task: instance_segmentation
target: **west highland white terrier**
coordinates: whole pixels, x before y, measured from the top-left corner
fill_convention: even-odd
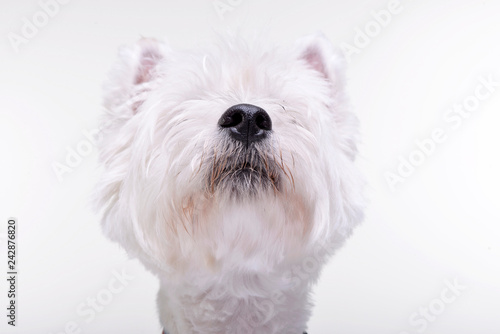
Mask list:
[[[342,244],[362,218],[363,200],[362,191],[363,181],[354,163],[356,152],[357,120],[350,110],[345,91],[345,61],[342,54],[320,34],[302,38],[289,48],[265,47],[259,42],[247,43],[236,37],[224,39],[210,50],[195,52],[179,52],[156,40],[144,39],[132,46],[123,48],[105,86],[106,113],[100,155],[103,173],[97,193],[99,206],[103,212],[102,225],[106,235],[123,246],[131,256],[139,258],[161,281],[157,300],[160,320],[166,334],[217,333],[301,334],[306,330],[312,307],[310,291],[327,259]]]

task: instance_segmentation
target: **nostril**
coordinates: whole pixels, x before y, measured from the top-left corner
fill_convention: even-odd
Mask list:
[[[267,114],[263,114],[261,113],[257,115],[255,120],[257,127],[263,130],[268,130],[268,131],[272,129],[271,121],[269,117]]]
[[[219,125],[224,128],[229,127],[235,127],[243,121],[243,115],[238,110],[234,110],[234,112],[223,115],[223,116],[219,121]]]

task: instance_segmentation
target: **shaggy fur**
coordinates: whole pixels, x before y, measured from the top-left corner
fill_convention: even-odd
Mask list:
[[[362,217],[362,180],[355,166],[357,122],[350,110],[345,95],[344,58],[322,35],[314,35],[299,40],[292,48],[266,48],[257,42],[247,44],[239,38],[226,38],[210,50],[198,52],[178,52],[157,41],[144,39],[132,46],[123,48],[105,86],[106,111],[100,157],[103,173],[97,193],[98,205],[103,211],[102,225],[106,235],[123,246],[131,256],[137,257],[159,278],[161,287],[157,299],[161,323],[170,334],[251,333],[299,334],[306,330],[312,307],[309,292],[327,258],[342,244]],[[272,120],[272,133],[266,139],[247,147],[229,137],[218,125],[219,118],[230,106],[246,102],[264,109]]]

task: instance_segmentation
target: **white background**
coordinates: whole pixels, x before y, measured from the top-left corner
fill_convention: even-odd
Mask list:
[[[71,0],[16,51],[8,37],[10,33],[20,34],[25,18],[31,21],[42,10],[37,0],[0,0],[0,231],[2,235],[0,259],[0,333],[65,333],[65,326],[77,323],[82,333],[161,333],[155,309],[156,279],[101,235],[97,216],[89,209],[88,200],[97,178],[95,149],[59,181],[53,170],[53,163],[64,163],[69,149],[75,149],[86,139],[83,132],[97,128],[101,107],[101,85],[120,45],[133,42],[143,36],[167,39],[173,48],[192,48],[213,39],[215,32],[238,29],[268,31],[274,40],[287,45],[303,35],[321,30],[336,44],[363,46],[351,56],[348,73],[350,97],[362,125],[363,142],[359,162],[368,179],[370,203],[364,223],[328,265],[314,291],[315,309],[308,328],[309,334],[500,334],[500,107],[500,86],[455,129],[443,119],[448,109],[472,97],[481,77],[493,76],[500,83],[500,1],[401,0],[398,13],[364,45],[360,44],[358,33],[375,22],[372,12],[387,9],[389,0],[307,1],[221,0],[234,5],[220,17],[212,0],[165,1],[95,1]],[[18,303],[16,328],[6,325],[7,301],[5,236],[7,217],[18,218]],[[437,127],[447,135],[413,172],[392,190],[386,181],[385,173],[397,171],[400,156],[406,159],[419,148],[414,141],[428,139]],[[98,295],[104,296],[115,270],[133,277],[92,320],[76,310]],[[447,281],[466,288],[456,293],[447,290]],[[431,307],[428,321],[419,314]],[[442,294],[455,300],[444,304]]]

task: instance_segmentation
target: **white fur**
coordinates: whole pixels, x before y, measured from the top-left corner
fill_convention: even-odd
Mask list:
[[[236,37],[222,41],[211,50],[187,53],[171,51],[165,44],[150,40],[142,40],[132,47],[124,47],[105,87],[106,119],[100,157],[104,171],[97,193],[99,207],[103,210],[102,224],[106,235],[123,246],[131,256],[136,256],[160,279],[161,287],[157,298],[161,323],[170,334],[211,333],[283,333],[300,334],[306,329],[312,306],[308,293],[327,258],[342,244],[362,217],[362,180],[355,166],[357,123],[345,98],[344,58],[322,35],[314,35],[299,40],[293,48],[265,48],[257,42],[247,44]],[[214,167],[214,159],[240,152],[235,144],[222,145],[225,140],[216,123],[227,108],[240,103],[253,104],[266,110],[272,120],[272,136],[258,148],[277,164],[281,182],[279,188],[261,187],[256,194],[246,194],[244,185],[239,188],[239,196],[233,196],[227,188],[214,186],[207,179]]]

